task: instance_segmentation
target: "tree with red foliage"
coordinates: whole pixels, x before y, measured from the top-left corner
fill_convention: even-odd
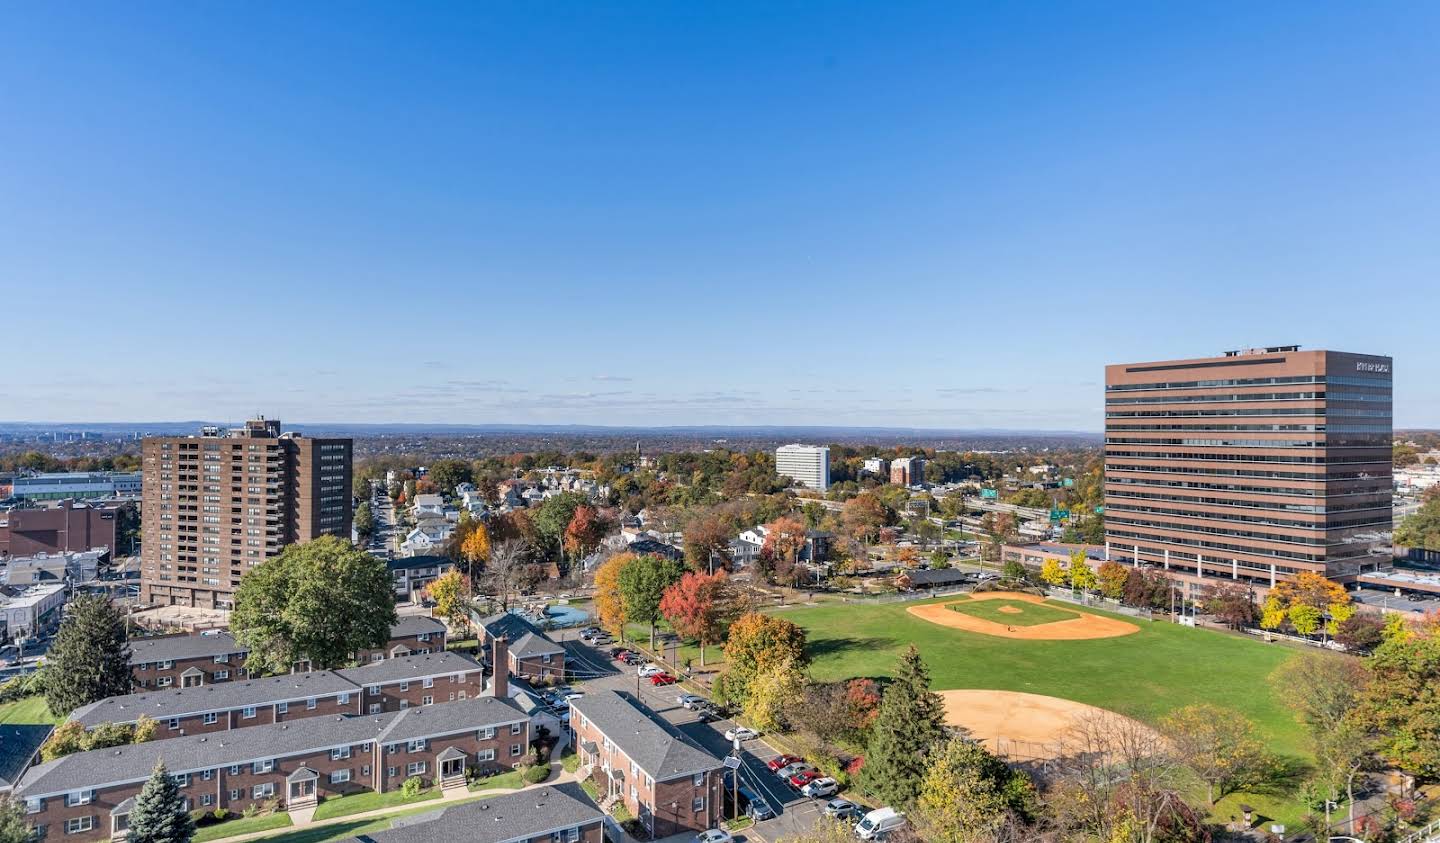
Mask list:
[[[712,575],[698,572],[687,572],[679,581],[665,590],[660,605],[660,612],[681,636],[696,639],[700,645],[700,664],[705,666],[705,646],[720,640],[737,613],[737,602],[725,571],[721,570]]]
[[[804,522],[792,516],[782,516],[766,525],[767,531],[760,553],[763,571],[769,572],[777,582],[789,581],[793,586],[797,573],[796,564],[806,540],[806,526]]]
[[[564,532],[562,542],[564,550],[569,553],[572,559],[586,556],[597,548],[609,529],[609,523],[593,506],[581,505],[576,507]]]
[[[865,735],[876,717],[881,699],[881,692],[877,682],[867,678],[856,678],[849,681],[846,686],[846,697],[850,704],[853,719],[852,728],[861,735]]]

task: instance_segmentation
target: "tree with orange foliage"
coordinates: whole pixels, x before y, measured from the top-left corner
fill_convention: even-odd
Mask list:
[[[713,574],[690,572],[683,575],[680,581],[667,588],[660,603],[660,612],[681,636],[696,639],[700,645],[700,665],[705,666],[705,645],[719,641],[735,616],[736,602],[725,571],[721,570]]]
[[[637,558],[634,553],[625,552],[614,555],[596,570],[594,581],[595,592],[593,599],[598,624],[623,642],[625,626],[627,620],[623,598],[619,586],[620,573],[627,564]]]
[[[575,509],[563,535],[562,544],[565,551],[574,559],[586,556],[597,548],[608,530],[609,524],[594,507],[587,505],[579,505]]]
[[[786,515],[778,518],[766,525],[767,532],[759,554],[762,573],[774,581],[794,583],[796,563],[806,540],[806,525],[801,519]]]

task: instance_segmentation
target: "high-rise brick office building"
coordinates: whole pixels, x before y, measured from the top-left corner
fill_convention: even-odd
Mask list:
[[[1307,570],[1345,581],[1390,560],[1377,550],[1391,526],[1392,412],[1392,360],[1388,357],[1283,346],[1226,353],[1220,357],[1107,365],[1105,385],[1105,513],[1107,558],[1164,569],[1193,589],[1210,581],[1229,580],[1264,587]]]
[[[235,429],[203,428],[199,435],[152,437],[142,443],[142,600],[152,604],[228,609],[241,578],[248,569],[279,553],[286,545],[328,535],[350,538],[353,440],[336,438],[316,439],[282,431],[279,420],[259,418]]]

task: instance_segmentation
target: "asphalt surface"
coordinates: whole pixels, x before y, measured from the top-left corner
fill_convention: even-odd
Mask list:
[[[718,757],[730,755],[732,744],[724,738],[724,732],[739,724],[725,718],[706,724],[677,702],[676,697],[687,693],[702,694],[699,688],[676,685],[655,687],[646,679],[637,680],[636,667],[612,661],[608,655],[609,647],[595,648],[579,640],[577,629],[551,633],[567,649],[567,665],[573,673],[571,684],[581,691],[602,688],[626,692],[638,698],[694,744]],[[827,799],[811,800],[792,789],[766,768],[766,762],[780,753],[768,744],[763,737],[741,744],[741,783],[762,794],[778,816],[755,825],[736,838],[769,842],[809,831]]]

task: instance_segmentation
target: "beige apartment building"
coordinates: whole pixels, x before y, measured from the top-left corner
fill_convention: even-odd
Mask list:
[[[1105,384],[1105,558],[1168,570],[1172,577],[1195,586],[1228,579],[1263,588],[1307,570],[1346,582],[1389,561],[1381,535],[1391,529],[1392,361],[1389,357],[1282,346],[1233,352],[1216,357],[1107,366]]]
[[[229,609],[241,577],[250,568],[279,553],[285,546],[327,535],[350,538],[351,526],[352,439],[317,439],[282,431],[279,420],[258,418],[237,429],[204,428],[199,435],[146,438],[142,447],[142,600],[150,604]]]

